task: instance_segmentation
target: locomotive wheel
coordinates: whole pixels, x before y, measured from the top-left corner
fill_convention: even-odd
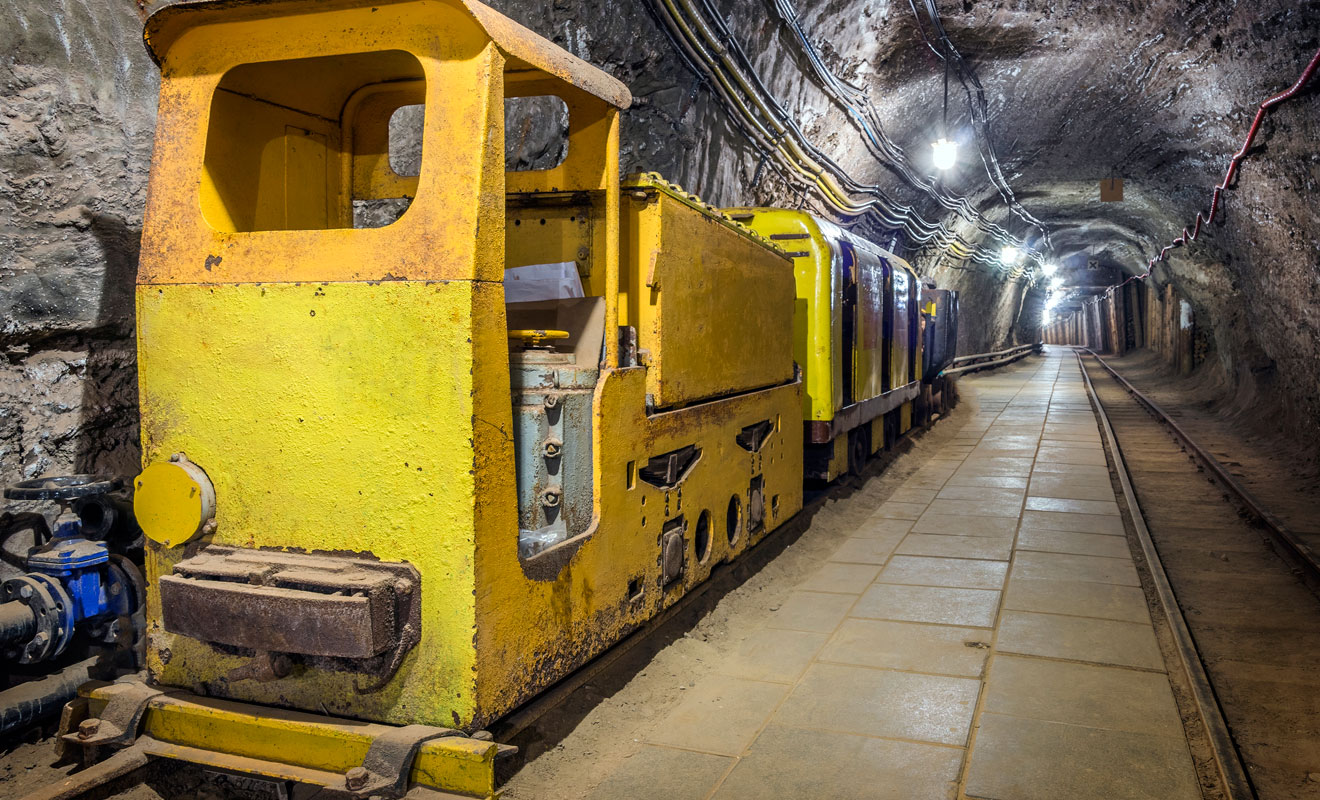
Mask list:
[[[864,470],[869,457],[869,445],[864,430],[859,428],[849,432],[849,454],[848,473],[854,476],[859,476]]]

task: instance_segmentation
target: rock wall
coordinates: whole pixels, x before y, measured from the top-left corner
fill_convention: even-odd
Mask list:
[[[0,483],[51,472],[88,471],[133,472],[137,462],[136,384],[134,379],[132,286],[137,262],[147,164],[151,150],[157,78],[140,40],[141,18],[133,4],[103,0],[58,0],[37,4],[20,0],[0,0],[0,54],[0,242]]]
[[[1087,3],[1075,0],[947,0],[938,4],[949,38],[976,71],[982,94],[952,85],[948,132],[963,143],[961,162],[937,188],[969,203],[979,217],[1043,248],[1042,233],[1009,208],[982,162],[989,147],[1021,204],[1044,222],[1069,285],[1088,285],[1135,272],[1203,206],[1259,101],[1292,80],[1318,43],[1320,3],[1312,0]],[[108,0],[0,0],[7,26],[0,33],[0,310],[0,482],[51,472],[105,470],[128,475],[137,465],[132,293],[157,92],[156,72],[139,42],[142,16],[155,5]],[[1174,284],[1214,329],[1215,361],[1237,384],[1262,384],[1287,395],[1298,425],[1315,427],[1320,416],[1320,218],[1311,199],[1320,180],[1320,116],[1314,90],[1273,116],[1227,204],[1223,225],[1155,271],[1154,281]],[[719,205],[780,204],[826,211],[817,192],[807,191],[747,138],[714,92],[709,76],[690,68],[663,28],[654,0],[494,0],[493,6],[628,83],[637,101],[623,119],[623,170],[656,170]],[[929,143],[940,131],[943,66],[927,42],[933,31],[904,0],[801,0],[796,19],[828,69],[861,89],[921,181],[927,180]],[[849,112],[827,93],[804,48],[774,0],[711,0],[767,92],[798,123],[805,137],[857,181],[993,252],[999,245],[867,149]],[[916,240],[873,215],[841,220],[894,249],[940,283],[963,291],[960,350],[979,353],[1034,338],[1043,287]],[[1124,204],[1099,204],[1095,184],[1114,172],[1129,179]],[[532,134],[518,158],[535,158],[546,143]],[[984,99],[984,127],[973,125],[967,109]]]

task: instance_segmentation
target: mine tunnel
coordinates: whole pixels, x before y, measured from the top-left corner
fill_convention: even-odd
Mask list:
[[[0,486],[0,796],[18,798],[506,798],[510,800],[772,798],[1227,800],[1320,798],[1320,213],[1320,2],[977,0],[137,0],[4,2],[0,128]]]

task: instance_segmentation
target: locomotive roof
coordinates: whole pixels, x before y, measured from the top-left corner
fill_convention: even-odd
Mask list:
[[[631,103],[631,93],[625,85],[607,73],[578,58],[557,45],[476,0],[443,0],[465,9],[486,32],[507,58],[511,70],[538,70],[597,97],[618,108],[627,108]],[[143,37],[148,53],[158,65],[172,44],[189,29],[235,16],[274,16],[283,8],[314,8],[319,11],[365,5],[361,0],[192,0],[167,6],[153,13],[145,23]],[[417,0],[376,0],[373,5],[412,2]]]

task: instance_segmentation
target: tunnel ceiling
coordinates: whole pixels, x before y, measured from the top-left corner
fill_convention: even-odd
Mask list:
[[[939,282],[963,289],[971,333],[959,344],[965,353],[1034,337],[1048,281],[1013,275],[993,262],[1007,234],[1058,266],[1067,292],[1054,314],[1066,313],[1104,287],[1146,272],[1147,263],[1206,207],[1261,102],[1293,84],[1320,44],[1320,1],[1093,2],[953,0],[638,0],[624,5],[594,0],[560,0],[552,4],[501,0],[505,11],[628,81],[638,101],[625,117],[625,168],[658,169],[719,204],[772,203],[810,207],[844,221],[907,257]],[[1320,218],[1311,199],[1320,176],[1318,82],[1268,117],[1214,224],[1191,246],[1178,250],[1148,278],[1188,299],[1213,341],[1215,364],[1235,380],[1280,385],[1299,404],[1314,411],[1320,356]],[[765,102],[781,106],[791,124],[775,145],[800,137],[856,186],[877,189],[849,194],[855,202],[879,196],[958,236],[977,252],[969,260],[937,242],[925,244],[881,214],[844,215],[776,158],[729,97],[750,103],[752,93],[727,90],[731,75],[708,62],[745,60],[742,77],[761,81]],[[952,51],[947,130],[961,144],[958,165],[932,186],[931,142],[941,134],[945,61]],[[1098,183],[1109,176],[1125,180],[1122,202],[1101,203]],[[865,118],[877,125],[884,151],[864,129]],[[991,152],[1004,180],[992,181]]]

